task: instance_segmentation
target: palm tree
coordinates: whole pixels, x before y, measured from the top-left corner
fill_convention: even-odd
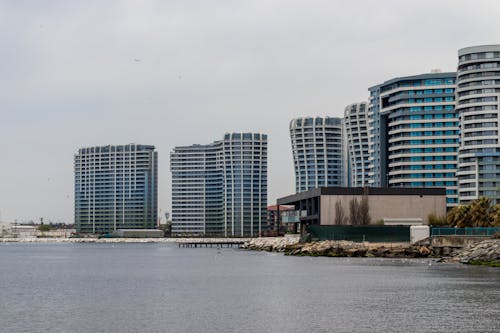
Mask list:
[[[490,212],[492,226],[500,227],[500,204],[497,204],[493,206],[492,209],[491,214]]]
[[[466,205],[459,205],[450,210],[447,215],[447,222],[450,226],[455,227],[468,227],[472,226],[471,221],[469,214],[469,212],[470,206]]]
[[[491,200],[485,197],[481,197],[470,204],[470,208],[469,212],[471,221],[472,222],[472,226],[477,227],[488,227],[492,225],[491,215],[493,208],[491,204]]]
[[[492,206],[490,198],[482,197],[475,200],[468,205],[463,205],[457,206],[450,210],[447,215],[447,222],[450,226],[459,227],[483,227],[500,226],[500,206],[499,204]]]

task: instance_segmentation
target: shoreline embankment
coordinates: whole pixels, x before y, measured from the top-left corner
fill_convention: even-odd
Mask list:
[[[299,243],[298,240],[282,238],[280,239],[255,238],[245,243],[241,248],[249,250],[277,252],[281,252],[285,255],[302,256],[348,257],[369,257],[392,258],[433,258],[438,259],[443,262],[458,262],[466,264],[476,264],[500,267],[500,239],[490,239],[471,244],[463,248],[455,248],[448,256],[443,256],[440,248],[433,248],[432,246],[412,245],[409,243],[380,243],[341,241],[320,241],[304,243]]]
[[[319,241],[304,243],[300,243],[298,237],[285,237],[238,238],[94,238],[90,237],[80,238],[0,238],[0,243],[43,243],[47,244],[68,243],[98,243],[102,244],[137,243],[225,243],[233,241],[237,243],[244,242],[241,249],[260,251],[279,252],[285,255],[301,256],[350,257],[410,258],[435,258],[442,262],[458,262],[466,264],[483,265],[500,267],[500,239],[489,239],[470,244],[462,248],[455,248],[449,253],[443,254],[442,248],[422,245],[412,245],[408,243],[380,243],[341,241]]]

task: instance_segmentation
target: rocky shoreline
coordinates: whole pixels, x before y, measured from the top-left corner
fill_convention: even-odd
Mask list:
[[[286,255],[305,256],[349,257],[382,257],[395,258],[399,257],[403,258],[412,257],[427,257],[432,255],[432,251],[428,248],[424,246],[410,246],[409,243],[371,243],[367,242],[359,243],[348,241],[321,241],[304,243],[300,243],[296,240],[288,239],[270,239],[261,238],[257,239],[253,239],[243,245],[242,248],[252,250],[264,251],[281,252]]]
[[[455,256],[451,260],[466,264],[481,265],[485,265],[495,267],[500,267],[500,239],[492,239],[480,242],[474,245],[463,249]]]
[[[500,267],[500,239],[490,239],[475,243],[463,248],[449,249],[445,251],[440,247],[436,248],[422,245],[418,246],[407,243],[371,243],[367,242],[359,243],[347,241],[323,241],[304,243],[299,243],[298,237],[270,237],[248,239],[208,238],[94,238],[0,238],[0,243],[168,243],[201,242],[211,243],[226,242],[233,240],[238,242],[246,241],[240,248],[250,250],[276,252],[280,252],[286,255],[303,256],[350,257],[411,258],[435,258],[442,262],[457,262],[465,264],[482,265]]]
[[[303,256],[349,257],[370,257],[393,258],[437,258],[444,262],[458,262],[466,264],[480,264],[494,266],[500,266],[500,239],[496,239],[486,240],[462,249],[455,249],[445,256],[442,253],[442,249],[434,248],[427,246],[418,246],[407,243],[371,243],[367,242],[359,243],[347,241],[323,241],[304,243],[300,243],[295,239],[288,239],[284,238],[278,239],[257,238],[249,241],[244,244],[242,248],[250,250],[280,252],[286,255]]]

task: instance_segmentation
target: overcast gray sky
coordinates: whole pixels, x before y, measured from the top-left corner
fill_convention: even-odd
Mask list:
[[[0,220],[24,221],[41,217],[56,222],[73,220],[73,154],[82,146],[135,143],[154,144],[159,152],[159,207],[166,211],[170,206],[170,184],[169,153],[173,146],[212,142],[228,131],[257,131],[269,134],[269,202],[294,191],[293,167],[290,149],[288,123],[294,117],[305,115],[341,116],[348,103],[366,100],[368,87],[397,76],[413,75],[439,68],[445,71],[455,71],[458,48],[472,45],[500,43],[500,1],[352,1],[284,1],[208,1],[204,0],[156,1],[42,1],[2,0],[0,6]]]

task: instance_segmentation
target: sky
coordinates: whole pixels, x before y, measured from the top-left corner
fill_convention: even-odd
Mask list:
[[[138,143],[155,145],[159,155],[159,208],[164,212],[170,209],[170,181],[169,154],[173,147],[181,145],[204,144],[220,139],[227,132],[259,132],[268,134],[268,201],[294,193],[293,165],[288,125],[291,119],[300,116],[342,116],[344,108],[351,103],[367,100],[369,87],[395,77],[425,73],[433,69],[455,71],[457,63],[457,49],[468,46],[500,43],[500,1],[460,1],[308,0],[214,1],[198,0],[43,1],[1,0],[0,8],[0,221],[33,221],[73,222],[73,157],[79,147],[99,145]]]

